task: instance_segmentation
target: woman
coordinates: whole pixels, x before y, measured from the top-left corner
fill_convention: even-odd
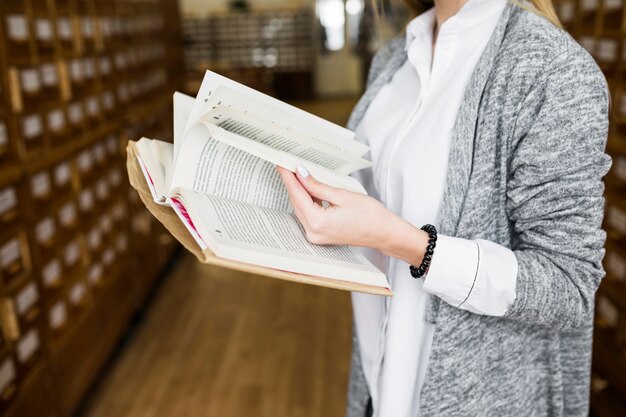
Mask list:
[[[392,299],[354,293],[355,332],[348,410],[349,417],[504,416],[587,416],[594,294],[603,275],[603,178],[611,163],[604,151],[608,126],[608,94],[605,80],[590,56],[559,28],[550,0],[538,0],[524,5],[506,0],[436,0],[434,6],[407,24],[406,36],[392,41],[375,56],[366,93],[355,109],[349,125],[371,149],[372,169],[359,174],[371,197],[363,196],[320,184],[301,166],[296,174],[280,170],[296,214],[313,243],[363,246],[388,277],[396,294]]]

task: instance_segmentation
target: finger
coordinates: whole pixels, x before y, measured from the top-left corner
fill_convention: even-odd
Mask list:
[[[342,198],[346,191],[340,188],[334,187],[320,182],[313,177],[303,165],[298,165],[297,170],[297,178],[307,192],[314,198],[321,202],[320,200],[327,201],[333,204],[340,204]]]
[[[296,209],[306,218],[309,212],[315,208],[315,204],[312,198],[296,177],[292,172],[283,168],[279,167],[278,171],[281,176],[289,197],[291,203],[295,211]]]

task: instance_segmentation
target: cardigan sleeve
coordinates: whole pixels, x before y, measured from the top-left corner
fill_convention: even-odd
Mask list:
[[[530,91],[519,111],[509,150],[509,171],[506,206],[513,233],[512,248],[518,260],[518,272],[515,301],[505,317],[530,323],[561,329],[574,328],[588,323],[593,313],[595,292],[604,274],[602,263],[606,234],[601,228],[604,210],[603,185],[602,179],[610,167],[610,159],[605,152],[608,128],[609,97],[605,79],[597,66],[585,52],[577,50],[560,56]]]

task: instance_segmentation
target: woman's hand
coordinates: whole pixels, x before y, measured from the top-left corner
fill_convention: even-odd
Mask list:
[[[297,174],[278,166],[278,170],[287,190],[295,214],[305,230],[309,241],[314,244],[363,246],[376,249],[387,255],[402,259],[412,264],[420,264],[428,239],[428,235],[391,212],[374,198],[324,184],[313,178],[303,166],[298,166]],[[323,207],[322,201],[328,202],[328,207]]]

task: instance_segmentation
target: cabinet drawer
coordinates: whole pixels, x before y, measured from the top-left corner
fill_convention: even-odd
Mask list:
[[[30,269],[30,256],[26,234],[24,230],[18,229],[14,229],[7,233],[4,237],[0,239],[0,274],[5,284],[9,286],[21,277],[26,275]]]
[[[22,198],[21,191],[21,187],[19,183],[14,183],[0,187],[0,229],[4,230],[12,225],[16,224],[22,218],[20,201]]]
[[[13,302],[16,315],[17,315],[21,331],[34,325],[37,321],[41,313],[41,300],[40,291],[36,281],[29,277],[18,287],[13,290],[10,295]]]

